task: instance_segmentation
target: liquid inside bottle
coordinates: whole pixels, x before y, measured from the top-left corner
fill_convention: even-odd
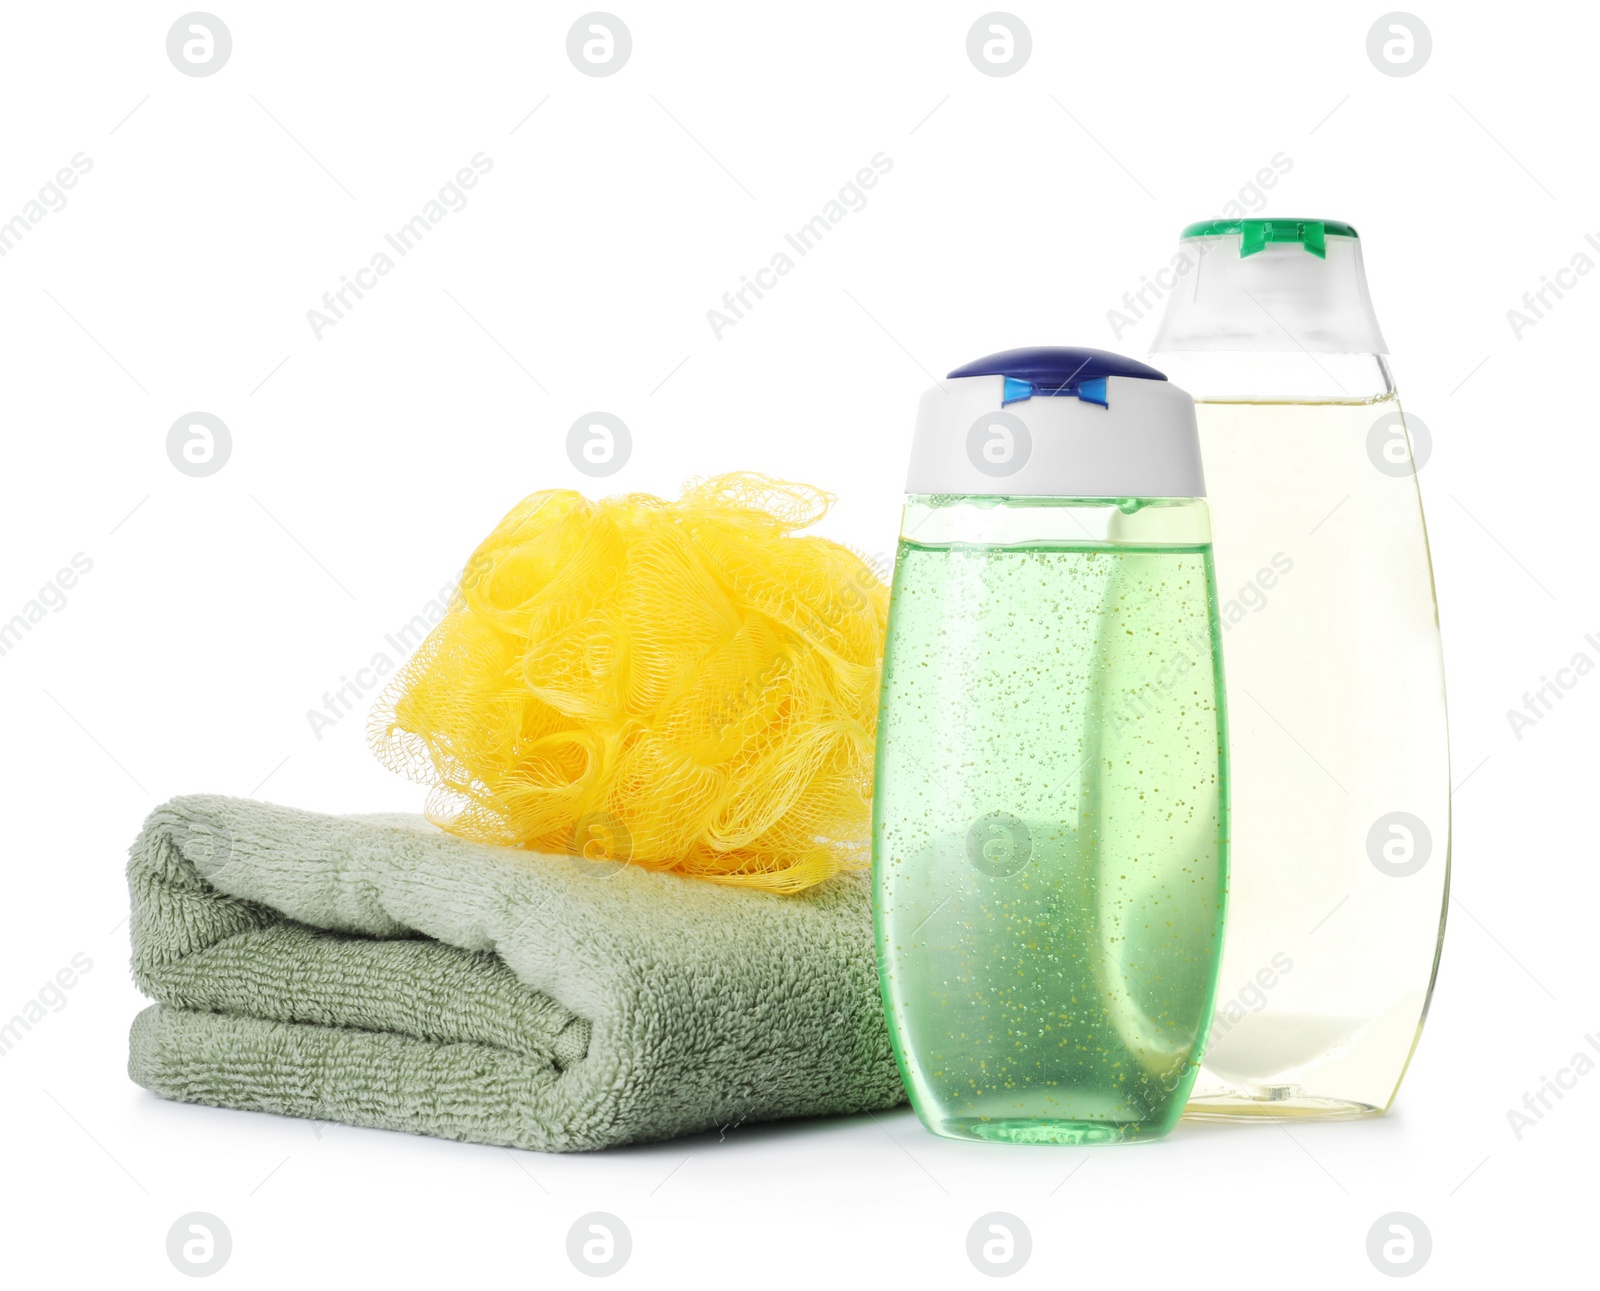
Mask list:
[[[1169,1131],[1186,1102],[1211,1013],[1226,897],[1227,774],[1214,581],[1204,502],[912,497],[905,513],[885,657],[875,797],[875,902],[881,978],[894,1046],[912,1102],[928,1128],[947,1136],[1016,1142],[1084,1143],[1153,1138]]]
[[[1410,444],[1383,364],[1370,356],[1339,370],[1344,387],[1375,386],[1373,397],[1251,401],[1200,398],[1197,413],[1212,510],[1230,720],[1234,839],[1228,939],[1204,1066],[1188,1109],[1193,1115],[1335,1117],[1382,1112],[1393,1100],[1424,1022],[1441,946],[1449,870],[1450,794],[1443,671],[1430,562]]]

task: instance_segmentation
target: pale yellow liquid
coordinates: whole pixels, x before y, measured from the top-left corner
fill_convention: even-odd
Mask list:
[[[1383,1111],[1395,1096],[1425,1017],[1436,965],[1448,888],[1450,791],[1443,671],[1430,561],[1416,477],[1385,475],[1368,456],[1367,436],[1377,418],[1399,407],[1392,398],[1356,403],[1199,403],[1197,409],[1211,511],[1230,732],[1233,805],[1229,913],[1211,1037],[1187,1116],[1350,1116]],[[1392,811],[1419,817],[1432,840],[1427,862],[1409,876],[1379,869],[1369,857],[1369,830]],[[1406,840],[1386,834],[1401,858]]]

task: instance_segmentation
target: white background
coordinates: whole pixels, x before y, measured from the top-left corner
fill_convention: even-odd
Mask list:
[[[565,51],[580,5],[217,4],[234,50],[215,76],[181,76],[165,54],[177,4],[7,5],[0,43],[0,221],[11,218],[80,151],[94,166],[0,263],[0,398],[6,432],[0,620],[20,610],[79,551],[94,567],[0,663],[7,816],[0,1016],[10,1016],[81,951],[94,966],[0,1064],[5,1133],[3,1264],[8,1285],[175,1285],[165,1234],[189,1210],[222,1217],[235,1247],[215,1285],[348,1285],[351,1279],[586,1286],[564,1253],[568,1225],[592,1209],[622,1217],[635,1247],[616,1285],[984,1284],[964,1253],[971,1222],[1002,1209],[1030,1226],[1034,1253],[1015,1284],[1367,1285],[1384,1283],[1364,1249],[1374,1219],[1400,1209],[1425,1220],[1435,1248],[1416,1285],[1493,1285],[1545,1274],[1590,1281],[1599,1071],[1517,1139],[1505,1114],[1600,1032],[1594,968],[1596,674],[1518,740],[1505,713],[1581,650],[1600,662],[1591,501],[1597,461],[1593,359],[1600,275],[1587,277],[1518,340],[1505,314],[1600,234],[1593,150],[1595,9],[1537,4],[1423,7],[1434,53],[1415,76],[1382,76],[1365,54],[1379,5],[1020,5],[1034,53],[1015,76],[980,76],[964,46],[982,4],[631,5],[615,0],[634,52],[614,77],[580,76]],[[1434,1010],[1395,1112],[1378,1121],[1293,1128],[1183,1125],[1164,1143],[1124,1149],[1012,1149],[935,1140],[909,1114],[773,1126],[591,1156],[551,1157],[162,1102],[127,1081],[126,848],[151,807],[179,792],[245,793],[330,812],[420,808],[420,791],[376,765],[357,716],[316,738],[305,716],[433,597],[512,502],[542,487],[675,492],[688,476],[744,468],[825,484],[841,501],[821,529],[870,553],[892,550],[912,413],[932,374],[1012,344],[1090,344],[1143,355],[1154,320],[1115,339],[1106,312],[1168,260],[1182,224],[1217,214],[1280,152],[1294,162],[1262,211],[1354,222],[1404,398],[1435,437],[1422,477],[1444,628],[1455,770],[1455,883]],[[880,151],[894,162],[868,201],[720,340],[705,314]],[[413,253],[319,340],[305,315],[480,151],[494,168]],[[586,480],[565,457],[567,427],[595,408],[625,419],[635,452],[612,480]],[[209,479],[184,476],[167,460],[167,428],[195,409],[227,423],[233,454]]]

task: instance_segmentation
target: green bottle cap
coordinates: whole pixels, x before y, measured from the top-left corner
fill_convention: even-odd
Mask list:
[[[1192,224],[1184,229],[1181,237],[1185,239],[1239,234],[1241,238],[1240,257],[1247,257],[1263,250],[1268,243],[1282,242],[1299,244],[1308,252],[1320,258],[1326,258],[1326,236],[1336,236],[1358,239],[1359,235],[1353,226],[1339,221],[1292,219],[1248,219],[1214,220]]]

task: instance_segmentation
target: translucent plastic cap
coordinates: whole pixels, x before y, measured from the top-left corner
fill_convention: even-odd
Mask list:
[[[963,365],[924,395],[919,408],[907,485],[907,493],[982,496],[1105,498],[1193,498],[1205,496],[1193,400],[1157,370],[1131,359],[1095,349],[1049,347],[1009,350]]]
[[[1293,219],[1245,220],[1202,223],[1185,228],[1180,247],[1192,266],[1168,297],[1163,319],[1152,348],[1154,352],[1209,351],[1280,351],[1377,355],[1388,353],[1368,292],[1359,237],[1352,226],[1334,221]]]

